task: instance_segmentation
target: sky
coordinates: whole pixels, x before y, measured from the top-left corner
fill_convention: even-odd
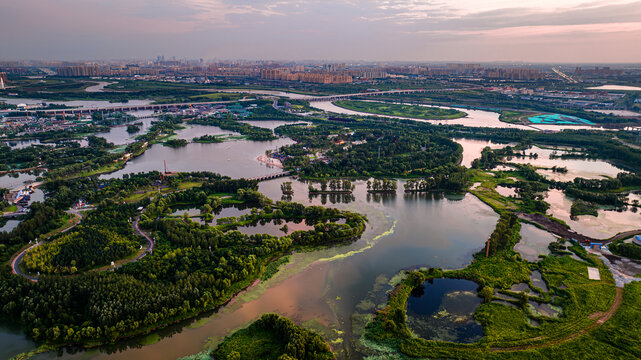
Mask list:
[[[605,63],[610,62],[641,62],[641,1],[617,0],[537,0],[533,1],[501,0],[250,0],[0,0],[0,59],[70,60],[125,59],[149,59],[158,56],[197,59],[323,60],[330,61],[455,61],[478,62],[496,61]]]

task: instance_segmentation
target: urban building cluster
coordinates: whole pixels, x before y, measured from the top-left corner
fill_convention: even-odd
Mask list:
[[[35,115],[26,115],[24,116],[10,116],[0,117],[0,132],[4,134],[11,133],[21,135],[28,134],[32,134],[50,131],[70,130],[78,126],[85,125],[91,122],[91,117],[87,116],[50,116],[42,117]]]
[[[8,81],[6,72],[0,72],[0,89],[3,90],[6,88],[6,85]]]
[[[574,108],[597,109],[612,109],[617,101],[624,97],[624,94],[598,90],[588,91],[570,91],[548,90],[542,87],[534,89],[530,88],[506,86],[507,87],[487,87],[486,90],[498,92],[511,97],[517,97],[523,100],[536,101],[558,106]]]
[[[352,76],[343,73],[333,72],[291,72],[287,69],[265,69],[261,71],[261,79],[268,80],[296,81],[323,84],[335,84],[352,83]]]
[[[600,67],[596,66],[596,67],[588,69],[584,69],[581,67],[576,67],[574,73],[575,75],[584,76],[618,76],[623,74],[623,69],[613,69],[609,67]]]

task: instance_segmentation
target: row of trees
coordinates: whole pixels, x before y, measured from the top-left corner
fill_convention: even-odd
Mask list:
[[[506,212],[501,214],[496,227],[487,242],[486,254],[490,256],[496,255],[499,252],[512,249],[520,239],[520,223],[517,215],[511,212]]]
[[[374,179],[373,181],[367,180],[367,186],[368,192],[396,192],[397,184],[396,180],[382,179],[384,180]]]
[[[310,193],[331,192],[338,192],[351,193],[355,187],[350,180],[344,179],[332,179],[328,180],[322,179],[324,180],[320,180],[320,189],[316,189],[311,183],[308,187]]]

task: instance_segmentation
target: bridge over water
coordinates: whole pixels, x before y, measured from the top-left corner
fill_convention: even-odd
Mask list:
[[[293,173],[290,171],[286,171],[278,173],[251,178],[247,180],[252,180],[260,182],[263,181],[277,178],[284,177],[291,175]]]
[[[198,102],[181,103],[159,104],[133,105],[125,105],[98,107],[75,108],[69,109],[58,109],[40,110],[36,112],[54,115],[71,114],[90,114],[94,112],[110,112],[117,111],[124,112],[131,111],[154,110],[173,110],[196,107],[231,104],[242,102],[247,102],[256,101],[256,99],[241,99],[233,101]]]
[[[417,93],[427,93],[436,92],[451,91],[455,89],[449,88],[447,89],[417,89],[397,90],[377,91],[357,93],[347,94],[330,95],[326,96],[308,97],[303,99],[310,102],[331,101],[343,100],[355,97],[373,96],[392,95],[410,94]]]
[[[229,101],[196,102],[161,104],[131,105],[124,105],[97,107],[92,107],[65,109],[55,109],[41,110],[36,112],[53,115],[72,114],[90,114],[94,112],[112,112],[117,111],[124,112],[148,110],[156,111],[157,110],[174,110],[206,106],[211,106],[256,101],[255,97]],[[419,89],[397,90],[377,91],[347,94],[342,94],[323,96],[309,96],[302,99],[310,102],[331,101],[343,100],[355,97],[363,97],[389,95],[436,92],[451,91],[455,89],[447,88],[449,89]],[[273,98],[274,96],[265,95],[266,98]]]

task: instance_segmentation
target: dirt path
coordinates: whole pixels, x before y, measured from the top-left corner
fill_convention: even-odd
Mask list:
[[[567,227],[540,214],[535,214],[521,213],[518,214],[519,218],[541,225],[549,231],[553,233],[558,236],[568,239],[575,239],[584,243],[597,242],[601,242],[605,240],[595,239],[576,232]]]
[[[623,298],[623,288],[617,286],[616,290],[616,294],[612,305],[605,313],[599,312],[593,314],[588,317],[591,319],[597,319],[597,320],[585,328],[560,339],[552,340],[538,344],[527,345],[511,347],[497,347],[491,348],[491,351],[515,351],[541,348],[561,344],[573,340],[594,330],[610,319],[614,315],[621,305]],[[541,337],[530,339],[533,341],[541,340]]]
[[[596,239],[576,232],[567,227],[540,214],[535,214],[522,213],[518,214],[519,218],[520,218],[540,225],[556,235],[568,239],[575,239],[583,243],[595,243],[606,244],[620,239],[624,239],[641,233],[641,229],[627,231],[625,232],[619,233],[607,239]]]

